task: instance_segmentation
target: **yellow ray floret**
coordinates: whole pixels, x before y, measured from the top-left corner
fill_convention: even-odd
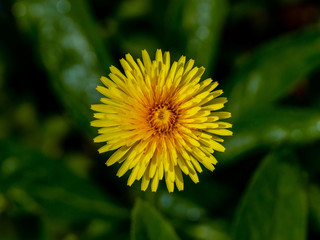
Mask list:
[[[214,151],[224,152],[223,139],[217,136],[229,136],[233,133],[229,130],[233,125],[222,120],[232,117],[229,112],[217,111],[223,108],[228,99],[220,96],[224,91],[214,89],[219,85],[211,79],[200,81],[205,69],[201,67],[194,67],[194,60],[187,61],[183,55],[179,60],[170,65],[170,55],[168,51],[163,54],[160,49],[156,51],[155,60],[152,60],[146,50],[142,50],[142,60],[135,61],[130,54],[126,54],[125,59],[120,60],[123,72],[111,65],[109,77],[100,77],[104,86],[98,86],[97,90],[104,96],[101,100],[102,104],[94,104],[90,108],[95,111],[91,126],[98,127],[98,136],[94,138],[94,142],[105,142],[104,146],[99,149],[99,153],[116,150],[106,162],[107,166],[117,163],[121,164],[117,176],[122,177],[126,172],[131,171],[128,181],[129,187],[137,180],[141,180],[141,190],[145,191],[151,183],[151,191],[156,192],[160,181],[164,178],[169,192],[174,192],[174,184],[180,192],[184,188],[183,174],[188,175],[194,183],[199,183],[198,173],[202,172],[202,165],[212,172],[217,161],[213,155]]]

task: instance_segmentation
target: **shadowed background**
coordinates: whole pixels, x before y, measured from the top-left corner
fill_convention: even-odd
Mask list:
[[[65,240],[84,239],[161,239],[238,240],[265,239],[296,240],[320,238],[320,94],[320,3],[315,0],[265,0],[261,1],[245,0],[125,0],[115,1],[93,0],[1,0],[0,5],[0,239],[61,239]],[[107,168],[104,164],[111,153],[98,155],[97,150],[101,145],[92,143],[97,133],[88,123],[93,119],[90,105],[98,102],[100,95],[95,89],[101,75],[108,75],[110,64],[120,68],[119,59],[129,52],[135,58],[141,58],[141,49],[147,49],[152,59],[157,48],[171,52],[173,62],[182,55],[195,60],[195,65],[207,68],[203,78],[211,77],[220,83],[219,88],[224,90],[223,96],[229,98],[225,108],[231,112],[234,136],[225,138],[226,152],[215,155],[219,162],[213,174],[206,170],[199,176],[201,182],[196,185],[185,177],[185,191],[168,194],[164,183],[160,183],[158,193],[140,192],[140,181],[130,188],[126,186],[128,174],[121,178],[116,177],[117,165]]]

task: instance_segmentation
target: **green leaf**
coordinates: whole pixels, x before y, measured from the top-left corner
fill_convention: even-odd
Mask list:
[[[21,13],[16,15],[20,28],[32,39],[33,47],[39,54],[43,65],[59,98],[69,111],[80,126],[90,131],[89,122],[91,114],[90,109],[90,104],[96,102],[99,96],[95,89],[104,70],[110,65],[110,60],[107,54],[96,26],[94,24],[86,3],[84,0],[77,0],[73,1],[65,0],[51,0],[47,1],[37,0],[17,0],[13,8],[14,12]]]
[[[234,224],[234,239],[259,240],[304,240],[306,237],[306,223],[307,219],[306,196],[301,181],[301,173],[297,165],[297,159],[293,154],[281,153],[273,153],[266,157],[261,163],[251,180],[237,211]]]
[[[184,229],[192,239],[203,240],[230,240],[231,238],[229,235],[228,228],[223,220],[214,220],[216,221],[212,221],[198,224],[193,224],[192,226],[185,228],[184,226]]]
[[[148,0],[138,0],[134,1],[126,1],[120,2],[117,13],[117,17],[123,20],[124,19],[133,19],[144,16],[145,15],[150,12],[152,4],[152,2]]]
[[[320,234],[320,194],[320,190],[319,186],[315,185],[311,185],[308,189],[309,210],[310,214],[310,220],[311,218],[310,224],[315,231],[317,231],[318,234]]]
[[[250,16],[252,20],[252,15],[256,17],[257,13],[261,13],[260,18],[258,19],[264,18],[264,17],[263,13],[267,12],[273,5],[273,1],[240,1],[238,2],[233,2],[233,3],[230,7],[230,12],[228,17],[228,23],[236,24],[244,20],[244,19],[248,21],[248,17]],[[258,26],[255,26],[255,30],[256,28]]]
[[[218,156],[220,157],[224,163],[229,163],[237,160],[240,156],[249,151],[258,148],[269,149],[281,143],[300,144],[307,143],[320,138],[320,114],[318,111],[295,108],[267,108],[262,111],[249,114],[234,123],[233,129],[234,135],[226,140],[224,145],[226,148],[226,152]]]
[[[137,199],[135,206],[132,213],[132,239],[135,240],[178,240],[179,238],[175,232],[173,228],[161,215],[156,209],[148,204],[149,203],[142,201],[144,200]]]
[[[182,20],[182,27],[186,35],[187,42],[186,45],[186,53],[187,57],[195,59],[196,64],[199,66],[203,66],[211,70],[215,62],[216,55],[217,55],[220,36],[228,11],[228,0],[217,0],[213,1],[203,0],[187,0],[184,5]],[[210,75],[210,72],[206,73]]]
[[[191,221],[198,221],[206,217],[206,213],[205,209],[198,205],[194,203],[190,200],[189,196],[185,194],[183,195],[178,195],[180,196],[170,194],[166,192],[158,194],[159,198],[159,206],[163,212],[167,215],[176,219],[181,219]],[[194,194],[194,190],[192,193]]]
[[[137,57],[141,56],[141,51],[142,49],[146,49],[150,54],[150,56],[154,56],[156,51],[161,45],[158,39],[154,36],[149,33],[144,33],[137,31],[136,31],[132,34],[130,34],[124,38],[123,38],[119,44],[125,53],[126,52],[130,52],[132,56]]]
[[[320,66],[320,31],[319,27],[315,27],[300,32],[281,37],[261,47],[246,58],[237,68],[229,81],[229,87],[225,90],[230,93],[228,108],[233,115],[233,119],[237,119],[241,115],[245,114],[252,109],[260,109],[286,95],[291,88],[300,80],[305,77]]]
[[[37,151],[16,142],[0,140],[0,191],[6,199],[18,206],[24,211],[42,215],[48,215],[54,218],[63,219],[79,219],[77,220],[99,218],[117,220],[128,219],[128,210],[113,202],[111,199],[88,180],[77,176],[67,168],[63,159],[53,159]]]

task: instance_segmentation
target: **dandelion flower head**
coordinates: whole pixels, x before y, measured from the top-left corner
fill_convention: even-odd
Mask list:
[[[198,173],[202,173],[203,166],[213,172],[217,161],[213,155],[214,151],[225,152],[220,136],[232,135],[230,123],[220,121],[231,116],[228,112],[219,111],[228,100],[224,97],[219,97],[224,91],[215,89],[218,83],[209,78],[201,81],[201,77],[205,71],[204,67],[194,67],[194,60],[188,60],[183,56],[171,65],[169,52],[162,53],[160,49],[156,51],[155,60],[151,60],[146,50],[142,50],[142,60],[135,61],[129,53],[120,61],[124,73],[111,65],[109,77],[100,77],[104,86],[98,86],[97,90],[104,96],[101,100],[102,104],[94,104],[91,108],[96,112],[93,116],[97,119],[92,121],[91,125],[98,128],[99,135],[94,138],[94,142],[102,142],[106,144],[97,151],[101,153],[116,150],[106,162],[107,167],[117,162],[122,164],[117,173],[118,178],[123,176],[127,171],[131,171],[127,184],[131,186],[135,180],[141,180],[141,190],[146,190],[150,183],[152,191],[156,192],[160,180],[165,179],[166,185],[169,192],[174,192],[174,184],[180,192],[184,188],[183,173],[191,178],[193,182],[199,183]]]

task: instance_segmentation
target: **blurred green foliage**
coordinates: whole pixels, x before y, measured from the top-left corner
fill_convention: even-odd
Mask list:
[[[143,240],[147,238],[153,240],[160,239],[177,240],[179,239],[172,227],[166,220],[162,218],[162,216],[151,206],[147,203],[137,198],[136,204],[132,212],[132,227],[131,238],[137,240]]]
[[[238,209],[234,227],[234,239],[284,239],[297,240],[306,238],[306,218],[307,214],[306,201],[306,194],[301,179],[301,173],[297,163],[297,159],[293,154],[283,153],[276,151],[265,158],[257,169]]]
[[[9,0],[0,3],[0,239],[62,239],[66,240],[83,239],[176,239],[221,240],[320,239],[320,156],[320,96],[320,6],[317,0],[274,0],[270,1],[230,0],[130,0],[111,1],[94,0]],[[186,180],[185,191],[169,194],[161,183],[158,193],[140,192],[138,183],[128,189],[125,177],[118,179],[115,174],[117,167],[105,168],[104,163],[110,154],[98,155],[91,138],[97,134],[89,125],[92,115],[90,104],[97,103],[99,96],[95,89],[101,75],[107,75],[109,65],[119,66],[118,60],[129,52],[136,58],[140,56],[142,49],[147,49],[151,55],[158,48],[170,51],[174,60],[182,55],[195,59],[197,65],[206,67],[205,77],[212,77],[219,82],[229,100],[226,109],[232,113],[234,135],[225,141],[226,152],[216,155],[219,162],[214,173],[206,172],[200,175],[200,183],[196,185]]]

